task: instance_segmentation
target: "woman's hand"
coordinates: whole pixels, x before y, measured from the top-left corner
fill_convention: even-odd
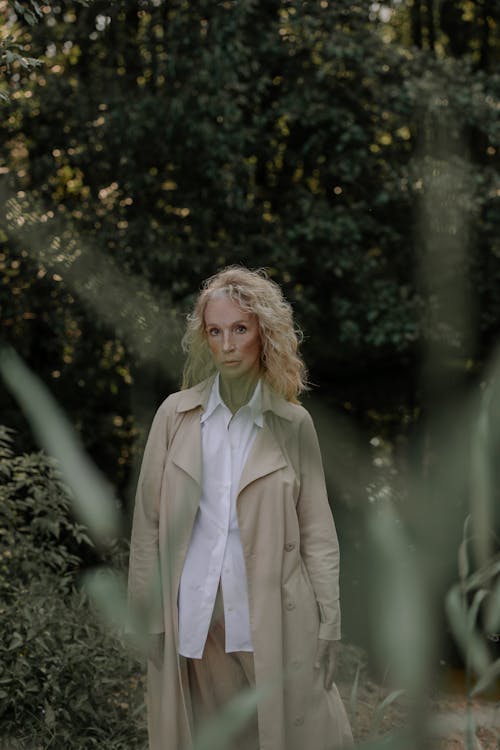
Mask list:
[[[316,653],[314,664],[315,668],[320,669],[323,663],[325,667],[324,684],[325,688],[329,690],[333,684],[336,656],[337,641],[321,639],[318,639],[318,643]]]

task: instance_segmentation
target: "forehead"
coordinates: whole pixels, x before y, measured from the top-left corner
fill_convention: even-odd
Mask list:
[[[239,321],[248,321],[254,318],[254,314],[244,310],[234,301],[230,298],[226,296],[211,298],[207,303],[204,314],[204,320],[205,324],[225,322],[228,323]]]

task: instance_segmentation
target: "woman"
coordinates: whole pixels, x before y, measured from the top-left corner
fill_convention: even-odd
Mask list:
[[[178,750],[189,747],[199,725],[219,710],[244,686],[263,688],[256,715],[238,739],[240,750],[330,750],[352,744],[350,726],[333,679],[335,644],[340,637],[338,541],[327,498],[319,448],[311,417],[296,399],[305,386],[305,368],[299,356],[291,309],[278,286],[263,273],[230,266],[205,282],[189,321],[183,344],[187,355],[182,391],[170,395],[157,411],[147,442],[137,492],[131,542],[129,588],[131,606],[146,619],[151,646],[148,662],[148,718],[151,750]]]

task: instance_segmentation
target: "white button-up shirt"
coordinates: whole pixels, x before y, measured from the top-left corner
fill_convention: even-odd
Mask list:
[[[259,381],[249,402],[233,415],[221,399],[217,374],[206,408],[201,417],[202,443],[202,494],[181,576],[178,599],[179,611],[179,654],[191,658],[201,658],[209,629],[219,582],[222,589],[226,638],[225,651],[253,651],[250,628],[247,579],[236,510],[236,502],[242,471],[258,430],[263,424],[261,381]]]

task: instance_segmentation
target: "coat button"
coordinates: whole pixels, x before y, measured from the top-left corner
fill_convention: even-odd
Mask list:
[[[291,551],[296,548],[294,547],[296,546],[295,543],[290,542],[285,544],[285,550],[287,551]]]
[[[286,602],[285,606],[287,610],[293,610],[295,607],[295,602],[290,600]]]
[[[304,724],[304,718],[303,716],[299,716],[294,719],[294,725],[296,726],[300,726]]]

